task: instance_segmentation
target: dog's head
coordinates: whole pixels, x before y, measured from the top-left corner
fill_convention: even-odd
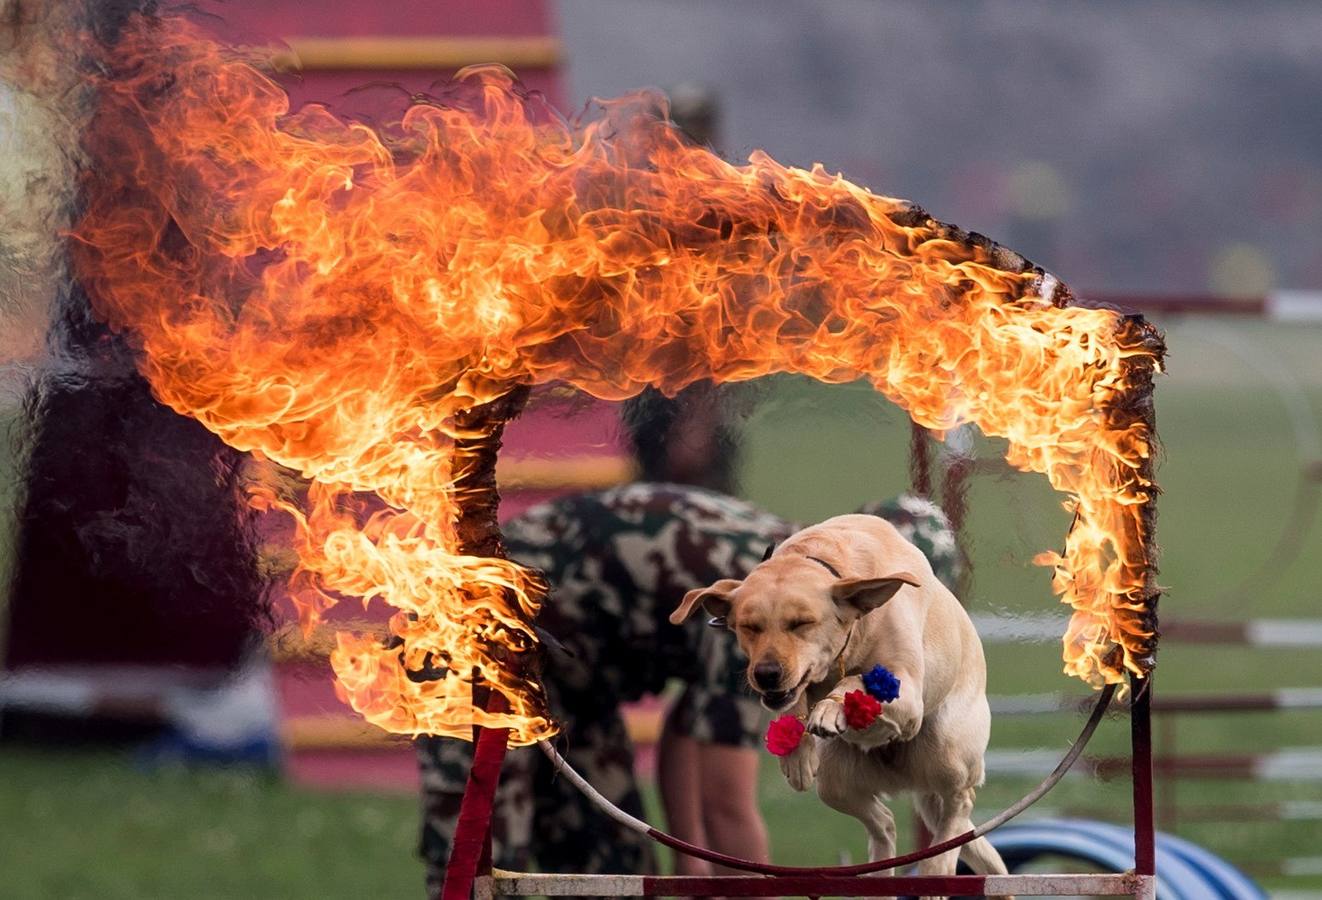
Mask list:
[[[792,706],[807,687],[831,677],[855,620],[887,603],[904,585],[919,586],[917,578],[904,570],[879,578],[846,577],[827,560],[796,554],[776,554],[753,570],[743,581],[725,578],[708,587],[689,591],[669,618],[672,623],[682,624],[699,605],[732,629],[749,661],[746,679],[768,709],[779,712]]]

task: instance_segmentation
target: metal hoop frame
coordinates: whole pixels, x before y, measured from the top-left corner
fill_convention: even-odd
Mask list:
[[[798,867],[782,866],[736,858],[682,841],[614,806],[565,761],[547,740],[538,745],[559,771],[597,807],[621,825],[690,856],[745,871],[752,875],[683,876],[605,875],[546,875],[494,870],[490,864],[490,806],[504,753],[505,731],[481,731],[455,840],[456,851],[443,890],[444,900],[465,900],[472,890],[477,897],[512,896],[783,896],[1008,895],[1015,892],[1022,896],[1065,895],[1130,896],[1148,900],[1155,898],[1155,835],[1151,797],[1151,679],[1133,679],[1130,718],[1133,748],[1134,832],[1134,870],[1121,874],[1085,875],[992,875],[890,876],[875,874],[913,863],[961,846],[996,829],[1048,794],[1080,757],[1108,708],[1117,685],[1106,686],[1074,743],[1055,769],[1036,789],[975,829],[919,851],[855,866]]]
[[[686,854],[761,874],[705,877],[671,876],[543,875],[497,871],[492,868],[491,827],[492,804],[507,743],[507,730],[476,728],[474,761],[462,804],[441,900],[467,900],[476,893],[477,897],[542,895],[689,896],[890,896],[906,894],[959,896],[1092,894],[1155,900],[1156,870],[1151,727],[1152,677],[1131,675],[1131,731],[1135,866],[1127,873],[1092,875],[1028,875],[878,876],[871,873],[915,862],[955,848],[994,829],[1044,795],[1075,761],[1109,703],[1114,686],[1108,687],[1074,748],[1045,782],[1014,806],[979,828],[923,851],[859,866],[812,868],[773,866],[730,857],[687,844],[630,816],[622,823]],[[1147,563],[1144,621],[1153,631],[1154,653],[1157,625],[1156,602],[1160,592],[1155,585],[1155,504],[1149,501],[1144,513],[1144,547]],[[1152,425],[1151,374],[1148,369],[1120,400]],[[1125,319],[1145,331],[1160,349],[1160,336],[1137,315]],[[1149,455],[1142,474],[1151,482],[1153,461]],[[591,796],[596,793],[582,778],[572,779]],[[494,478],[489,486],[494,516]],[[562,762],[562,772],[569,778],[571,770]],[[543,751],[554,755],[554,748],[543,746]],[[494,448],[490,468],[494,471]]]
[[[1131,896],[1143,900],[1155,900],[1156,880],[1150,728],[1151,678],[1132,680],[1131,719],[1136,867],[1127,873],[1087,875],[1030,875],[880,876],[875,873],[910,864],[956,848],[1003,825],[1050,791],[1080,756],[1109,707],[1117,685],[1104,688],[1077,740],[1053,772],[1035,789],[1006,810],[969,832],[919,851],[884,860],[849,866],[817,867],[778,866],[732,857],[686,843],[615,807],[574,771],[546,741],[538,745],[564,775],[611,819],[682,853],[756,874],[728,876],[660,876],[540,874],[509,872],[491,868],[490,810],[505,744],[504,730],[485,730],[481,733],[458,827],[470,836],[480,827],[483,835],[476,843],[457,837],[442,896],[446,900],[503,896],[769,896],[867,896],[922,895],[973,896],[1018,894],[1022,896],[1067,895]]]

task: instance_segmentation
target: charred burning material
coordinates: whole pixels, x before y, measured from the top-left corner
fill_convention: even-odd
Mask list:
[[[1166,350],[1163,335],[1140,315],[1128,315],[1122,319],[1119,327],[1128,333],[1122,339],[1126,345],[1141,347],[1143,351],[1128,358],[1129,369],[1125,376],[1127,388],[1118,399],[1111,413],[1119,426],[1138,421],[1145,432],[1149,451],[1133,474],[1134,490],[1145,498],[1140,507],[1141,514],[1124,540],[1128,546],[1139,548],[1138,561],[1143,579],[1143,587],[1135,608],[1125,610],[1128,616],[1123,633],[1134,637],[1128,649],[1139,664],[1140,674],[1148,675],[1155,666],[1159,631],[1158,604],[1162,590],[1157,583],[1159,551],[1156,539],[1157,497],[1160,491],[1155,482],[1156,457],[1160,447],[1157,435],[1153,377],[1161,371]]]
[[[345,596],[392,603],[396,645],[342,633],[332,660],[343,696],[368,719],[391,731],[469,736],[472,725],[509,730],[516,744],[553,734],[531,672],[506,664],[530,649],[542,582],[497,554],[489,464],[502,404],[530,385],[561,382],[605,399],[626,399],[653,385],[670,396],[703,379],[729,383],[787,371],[834,383],[863,379],[938,433],[967,422],[1008,441],[1011,464],[1045,474],[1077,512],[1063,551],[1039,556],[1074,615],[1065,642],[1066,671],[1093,684],[1116,683],[1151,666],[1151,429],[1147,399],[1162,348],[1151,331],[1107,310],[1071,308],[1069,289],[1013,252],[823,171],[788,168],[759,153],[738,167],[685,140],[650,93],[606,102],[595,116],[569,124],[498,67],[464,70],[443,98],[413,103],[396,126],[376,129],[338,119],[323,107],[288,112],[286,95],[260,71],[260,55],[218,46],[188,24],[140,21],[100,57],[99,106],[88,139],[87,209],[74,234],[75,261],[100,316],[135,344],[155,395],[241,450],[256,452],[313,480],[305,503],[258,498],[295,519],[301,564],[297,584],[305,628]],[[474,709],[467,680],[410,678],[440,660],[450,672],[474,672],[502,698],[509,711]],[[387,507],[364,520],[347,512],[344,497],[372,491]]]
[[[456,461],[454,487],[459,507],[456,523],[457,549],[461,553],[476,557],[506,559],[498,518],[499,494],[496,478],[496,464],[505,425],[520,413],[528,398],[529,390],[525,385],[500,398],[456,416],[457,431],[461,436],[456,441],[454,455]],[[542,685],[536,680],[537,660],[535,654],[538,639],[529,616],[524,622],[505,623],[505,633],[485,649],[501,666],[519,673],[537,708],[546,708]],[[535,603],[539,605],[547,587],[538,580],[531,585]],[[470,680],[468,673],[456,673],[461,680]]]

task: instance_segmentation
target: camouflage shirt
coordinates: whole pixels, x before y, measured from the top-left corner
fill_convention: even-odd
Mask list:
[[[745,665],[729,630],[707,627],[701,615],[679,627],[667,619],[686,591],[726,578],[743,578],[762,558],[769,544],[788,538],[799,527],[735,498],[690,486],[641,483],[566,497],[538,506],[506,524],[503,530],[509,556],[545,573],[552,589],[538,622],[569,651],[546,651],[544,677],[553,713],[562,726],[561,753],[608,799],[635,815],[641,815],[641,801],[633,775],[632,751],[621,716],[620,705],[661,690],[671,678],[685,686],[670,715],[669,726],[702,742],[759,748],[766,717],[743,677]],[[552,771],[542,754],[527,748],[507,755],[493,823],[498,866],[524,869],[534,855],[543,870],[573,872],[645,872],[655,870],[648,840],[609,821]],[[424,788],[423,853],[432,890],[439,888],[471,757],[470,743],[427,737],[418,741]],[[953,588],[959,577],[959,553],[940,508],[920,498],[907,495],[860,510],[887,518],[928,555],[939,578]]]

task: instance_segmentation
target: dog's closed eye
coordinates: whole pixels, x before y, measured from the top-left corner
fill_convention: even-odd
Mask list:
[[[787,629],[791,631],[797,631],[805,629],[818,624],[816,620],[807,619],[793,620],[787,624]]]

